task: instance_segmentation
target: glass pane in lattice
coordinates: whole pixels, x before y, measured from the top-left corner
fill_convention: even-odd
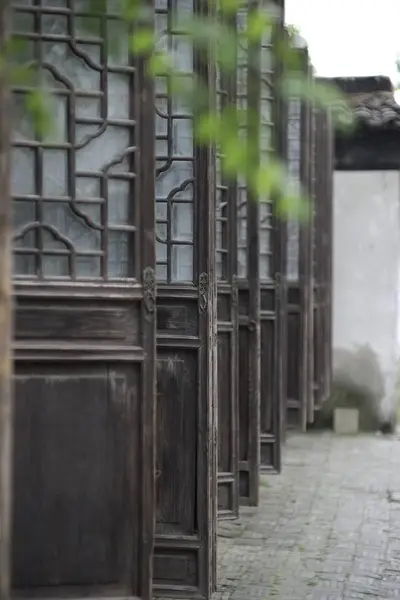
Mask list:
[[[54,127],[50,137],[43,140],[37,135],[25,110],[27,89],[22,87],[14,88],[15,121],[12,184],[14,199],[14,223],[15,275],[34,278],[91,279],[113,280],[135,277],[135,161],[136,157],[135,130],[135,103],[132,96],[137,86],[136,71],[127,51],[127,33],[115,10],[118,3],[109,2],[107,15],[95,16],[88,13],[89,3],[85,0],[44,0],[32,2],[19,0],[14,2],[13,22],[16,35],[24,41],[21,60],[34,61],[39,80],[50,96]],[[117,40],[118,44],[109,44],[110,40]]]
[[[169,283],[194,281],[194,232],[195,228],[194,149],[193,118],[190,109],[169,94],[169,79],[161,76],[156,79],[156,154],[157,158],[156,175],[156,256],[158,280]],[[176,19],[182,20],[194,12],[193,0],[156,0],[156,28],[158,39],[158,47],[170,55],[177,70],[186,78],[193,76],[193,48],[184,32],[173,25]]]
[[[261,56],[260,63],[261,67],[260,90],[260,127],[259,131],[260,141],[260,147],[259,145],[261,163],[268,169],[268,164],[273,151],[273,130],[274,126],[273,117],[273,100],[274,102],[272,49],[270,35],[265,35],[261,44]],[[259,241],[260,245],[259,266],[260,279],[265,280],[270,278],[274,275],[271,271],[273,267],[272,254],[272,206],[270,197],[260,197],[259,224]]]
[[[217,148],[216,157],[216,272],[218,281],[227,281],[229,276],[228,269],[229,254],[230,250],[229,241],[230,234],[229,209],[229,183],[227,177],[222,171],[222,161],[224,157],[221,153],[220,148]],[[230,105],[230,100],[228,86],[228,77],[217,68],[216,89],[216,96],[217,110],[221,113],[226,107]]]
[[[246,279],[248,272],[247,233],[247,189],[246,182],[240,177],[238,183],[237,206],[237,274],[238,278]],[[244,38],[242,38],[238,45],[237,66],[237,104],[238,110],[246,110],[248,105],[247,92],[247,87],[248,70],[247,66],[248,54]],[[237,30],[242,33],[245,31],[247,23],[247,10],[239,10],[237,16]],[[247,133],[246,128],[244,125],[239,132],[242,137],[244,145],[247,143]]]
[[[301,100],[293,98],[288,102],[287,164],[291,186],[294,192],[299,192],[301,181]],[[297,281],[299,277],[299,251],[300,229],[298,220],[290,219],[287,225],[287,262],[286,266],[287,272],[288,281]]]

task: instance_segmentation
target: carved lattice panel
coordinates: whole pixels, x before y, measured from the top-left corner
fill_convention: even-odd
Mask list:
[[[260,340],[259,303],[259,202],[251,193],[246,181],[239,176],[237,199],[237,261],[239,338],[238,348],[241,373],[239,380],[239,494],[241,504],[257,505],[259,492],[259,456],[260,397],[259,344]],[[246,43],[245,39],[241,38],[238,43],[237,84],[237,110],[243,110],[252,115],[259,113],[258,80],[259,74],[252,63],[253,57],[257,61],[258,50]],[[248,131],[255,121],[243,116],[240,122],[243,144],[247,144]],[[246,30],[248,13],[247,9],[241,9],[237,15],[237,25],[239,33]]]
[[[313,324],[312,305],[312,219],[313,207],[310,206],[310,220],[291,219],[287,226],[287,259],[286,263],[288,283],[288,369],[295,374],[288,380],[288,393],[286,419],[287,427],[297,427],[304,430],[312,412],[311,399],[313,394],[312,387],[312,364],[313,360],[312,343],[312,328]],[[297,98],[291,98],[288,103],[288,122],[287,155],[289,174],[293,191],[297,194],[301,191],[312,203],[313,122],[313,109],[310,104]],[[312,77],[307,50],[298,48],[303,76],[308,77],[310,82]]]
[[[281,443],[281,397],[279,381],[281,370],[280,307],[280,287],[282,266],[279,259],[280,224],[276,216],[275,205],[276,198],[268,197],[260,197],[259,218],[259,246],[260,306],[260,424],[260,466],[263,471],[276,472],[280,471]],[[278,151],[278,139],[280,132],[280,126],[278,110],[278,91],[279,81],[277,76],[278,62],[275,55],[273,30],[266,32],[261,42],[260,57],[260,123],[259,127],[260,149],[260,160],[267,170],[271,160]],[[276,5],[274,13],[277,28],[283,16]]]
[[[302,107],[300,99],[291,98],[288,103],[287,149],[287,167],[291,185],[294,192],[299,194],[301,186],[301,113]],[[289,219],[287,225],[287,263],[286,267],[287,277],[289,282],[297,282],[299,275],[299,253],[300,227],[298,219]]]
[[[216,153],[216,260],[217,288],[218,384],[218,517],[222,519],[238,517],[239,505],[238,451],[238,355],[237,351],[238,333],[237,294],[236,280],[237,264],[237,189],[236,178],[228,177],[222,171],[222,155],[218,147]],[[217,110],[221,112],[227,108],[232,109],[236,102],[236,76],[221,70],[217,67],[216,82],[216,96]]]
[[[106,38],[113,38],[118,30],[120,39],[124,39],[123,25],[116,15],[93,17],[88,14],[89,3],[84,1],[53,1],[28,4],[13,11],[14,28],[24,43],[20,58],[34,62],[38,77],[45,90],[51,94],[51,110],[55,117],[53,130],[48,138],[42,139],[36,134],[24,110],[28,90],[22,86],[15,87],[16,129],[14,138],[12,186],[14,198],[15,277],[40,279],[95,279],[108,280],[138,277],[135,261],[137,246],[136,230],[138,210],[135,206],[135,173],[137,169],[136,106],[132,100],[138,81],[137,72],[129,56],[127,46],[110,55]]]
[[[271,34],[269,33],[264,36],[261,44],[260,61],[260,123],[259,127],[260,145],[260,160],[268,165],[268,158],[273,155],[274,149],[274,71]],[[259,225],[260,249],[260,280],[267,280],[273,277],[273,251],[272,246],[273,242],[272,229],[272,203],[270,198],[260,198]]]
[[[229,257],[230,249],[229,245],[231,224],[229,218],[229,180],[222,174],[222,160],[221,149],[217,147],[216,152],[216,259],[217,279],[221,282],[227,282],[229,279]],[[216,86],[217,90],[216,97],[217,111],[220,112],[230,104],[229,83],[229,78],[217,68]]]
[[[172,283],[181,282],[193,282],[194,272],[194,159],[193,116],[190,109],[177,99],[171,97],[168,78],[164,77],[156,77],[156,146],[157,164],[156,168],[157,276],[160,282]],[[181,32],[173,32],[172,16],[193,13],[193,3],[189,0],[170,0],[166,3],[159,1],[156,5],[156,27],[158,38],[158,47],[170,55],[177,70],[185,77],[192,76],[194,62],[193,49],[186,36]]]

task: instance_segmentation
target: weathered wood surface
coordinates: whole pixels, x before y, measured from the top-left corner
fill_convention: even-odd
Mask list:
[[[215,587],[216,517],[216,390],[214,361],[216,340],[215,253],[215,155],[212,149],[196,144],[193,133],[193,115],[189,106],[185,111],[169,100],[164,78],[157,78],[155,105],[156,118],[157,308],[157,439],[156,462],[156,527],[154,561],[154,591],[157,596],[208,598]],[[186,76],[195,74],[207,82],[211,101],[215,98],[215,75],[212,61],[205,56],[189,52],[177,57]],[[182,37],[174,30],[169,16],[175,5],[170,2],[156,5],[157,35],[162,36],[173,47]],[[194,1],[180,6],[199,15],[208,10],[207,3]]]
[[[13,418],[12,374],[12,355],[11,351],[12,331],[12,286],[11,263],[12,256],[11,237],[10,161],[10,113],[11,109],[9,89],[6,70],[2,64],[0,71],[0,600],[8,600],[10,592],[10,582],[11,566],[10,562],[11,544],[11,520],[12,512],[11,507],[12,495],[11,482]],[[10,32],[10,6],[8,1],[4,0],[0,7],[0,57],[4,56]]]
[[[81,22],[72,3],[70,10],[51,3],[19,4],[13,12],[13,22],[42,74],[55,94],[53,99],[61,132],[51,143],[33,131],[22,112],[16,119],[13,143],[14,283],[16,322],[14,341],[15,375],[15,407],[13,555],[12,584],[14,595],[53,597],[137,597],[149,600],[153,597],[155,406],[155,274],[154,137],[153,82],[145,77],[143,61],[122,57],[108,62],[105,29],[115,23],[114,16],[106,15],[95,46],[85,30],[80,32],[79,48],[75,43],[75,32]],[[14,88],[14,103],[17,108],[24,104],[26,88]],[[53,28],[69,23],[61,39],[52,37]]]

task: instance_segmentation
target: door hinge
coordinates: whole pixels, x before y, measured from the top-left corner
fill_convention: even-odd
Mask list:
[[[207,311],[208,305],[208,274],[204,272],[199,275],[199,310],[203,313]]]
[[[156,306],[156,280],[155,273],[154,269],[150,267],[146,267],[143,271],[143,294],[144,304],[146,309],[148,313],[154,313]]]
[[[252,320],[250,320],[248,324],[248,329],[251,333],[252,332],[256,331],[257,327],[257,325],[256,321]]]

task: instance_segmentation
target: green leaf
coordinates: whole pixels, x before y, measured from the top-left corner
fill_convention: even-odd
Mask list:
[[[127,23],[132,23],[140,18],[141,10],[142,6],[140,0],[123,0],[122,16]]]
[[[221,35],[218,40],[216,49],[217,59],[217,64],[223,71],[228,72],[232,72],[236,70],[237,54],[237,39],[236,35]]]
[[[311,212],[311,204],[309,198],[300,194],[290,193],[287,192],[279,197],[276,204],[276,214],[282,218],[294,218],[300,221],[305,222],[309,220]]]
[[[283,165],[279,162],[271,158],[269,161],[263,161],[260,165],[256,175],[256,186],[257,192],[260,197],[270,196],[282,191],[286,183],[286,174]]]
[[[214,17],[195,16],[178,22],[176,26],[178,30],[185,33],[190,41],[199,52],[214,52],[219,66],[226,71],[233,71],[236,67],[237,43],[238,41],[235,28],[220,22]]]
[[[147,64],[149,74],[154,77],[159,76],[165,76],[171,73],[172,69],[172,58],[164,53],[157,52],[152,55],[148,61]]]
[[[221,144],[222,155],[223,154],[221,162],[223,172],[228,176],[235,176],[242,175],[247,178],[247,171],[246,167],[248,163],[247,147],[237,139],[231,142],[228,147],[226,143]]]
[[[290,42],[290,35],[289,38],[282,37],[278,38],[275,42],[275,46],[274,50],[277,58],[285,67],[286,72],[297,72],[302,71],[303,61],[303,55],[297,49],[293,48]]]
[[[251,181],[256,197],[262,202],[274,200],[276,204],[276,211],[278,215],[283,218],[295,218],[303,221],[310,218],[310,203],[309,199],[300,193],[297,193],[290,190],[288,174],[283,164],[274,157],[270,157],[267,161],[263,161],[255,171]]]
[[[155,35],[153,30],[149,29],[143,27],[137,30],[130,36],[129,47],[132,53],[138,55],[145,55],[150,54],[153,50],[155,43]]]
[[[220,0],[219,2],[219,6],[222,13],[229,16],[230,15],[235,15],[239,9],[242,3],[241,0]]]
[[[37,74],[33,64],[32,64],[13,65],[10,71],[10,83],[12,86],[27,85],[35,85],[34,79]]]
[[[297,97],[316,105],[318,107],[330,110],[333,122],[337,128],[348,129],[354,126],[354,118],[346,96],[333,84],[319,82],[314,79],[308,79],[302,75],[292,73],[283,78],[281,82],[282,93],[288,98],[293,97]]]
[[[201,143],[206,144],[204,143],[214,142],[219,140],[220,131],[221,127],[221,120],[218,114],[210,112],[200,116],[196,119],[195,128],[196,139]]]
[[[256,43],[261,41],[266,34],[271,32],[272,26],[272,21],[268,13],[264,10],[254,10],[249,13],[247,21],[247,26],[245,34],[246,39],[251,43]]]
[[[25,105],[28,112],[30,114],[35,132],[40,139],[45,138],[53,131],[53,121],[51,107],[48,96],[40,87],[29,91],[26,95]]]
[[[98,15],[103,16],[107,14],[107,10],[108,0],[89,0],[90,10],[90,12],[94,15]]]

